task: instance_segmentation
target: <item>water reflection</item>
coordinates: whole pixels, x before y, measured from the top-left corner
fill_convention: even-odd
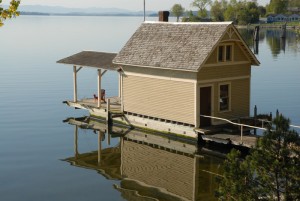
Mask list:
[[[199,149],[193,142],[181,141],[154,134],[144,133],[143,132],[115,126],[110,129],[103,123],[87,118],[72,118],[65,121],[74,126],[74,155],[64,160],[75,166],[95,170],[107,179],[120,180],[113,188],[120,192],[122,197],[127,200],[160,200],[164,201],[189,200],[215,200],[214,193],[217,187],[216,178],[220,173],[220,164],[222,163],[224,155],[204,148]],[[98,150],[86,153],[80,153],[78,137],[80,129],[92,129],[95,134],[95,138],[98,142]],[[111,138],[116,138],[120,141],[115,145],[110,145]]]
[[[285,53],[287,48],[289,49],[287,50],[295,53],[299,52],[300,48],[300,35],[294,30],[286,30],[286,36],[284,39],[282,36],[282,30],[280,29],[262,29],[264,28],[260,29],[259,38],[259,42],[253,40],[254,29],[239,29],[239,31],[247,44],[253,51],[256,54],[260,53],[259,52],[259,43],[261,43],[266,40],[267,45],[268,44],[269,48],[272,53],[273,58],[277,58],[281,53]]]

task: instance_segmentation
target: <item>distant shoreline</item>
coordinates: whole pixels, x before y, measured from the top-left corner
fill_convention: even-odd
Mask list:
[[[27,15],[44,16],[117,16],[132,17],[143,16],[143,14],[129,13],[52,13],[34,12],[26,12],[22,11],[21,10],[20,15],[26,16]],[[146,14],[147,17],[156,17],[159,15],[156,13]]]

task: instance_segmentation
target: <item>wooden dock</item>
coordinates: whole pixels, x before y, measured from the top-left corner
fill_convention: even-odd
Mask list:
[[[256,146],[256,142],[259,136],[253,135],[244,135],[241,140],[241,136],[236,134],[232,134],[218,133],[220,134],[204,135],[201,136],[203,140],[208,141],[212,141],[218,143],[226,144],[230,145],[229,144],[251,148]]]

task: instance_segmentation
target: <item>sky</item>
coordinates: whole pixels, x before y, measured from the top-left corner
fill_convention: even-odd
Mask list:
[[[56,6],[60,6],[74,8],[100,7],[105,8],[119,8],[137,11],[143,10],[143,0],[21,0],[21,5],[39,5]],[[156,11],[161,10],[169,10],[173,5],[177,3],[181,4],[184,8],[188,10],[192,9],[191,4],[192,0],[146,0],[146,10],[152,10]],[[259,5],[264,5],[271,0],[257,0]],[[3,0],[3,4],[8,4],[9,0]]]

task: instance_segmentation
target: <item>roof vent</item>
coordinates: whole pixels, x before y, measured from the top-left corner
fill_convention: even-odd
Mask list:
[[[162,22],[168,22],[168,18],[170,13],[168,12],[170,11],[159,11],[159,21]]]

